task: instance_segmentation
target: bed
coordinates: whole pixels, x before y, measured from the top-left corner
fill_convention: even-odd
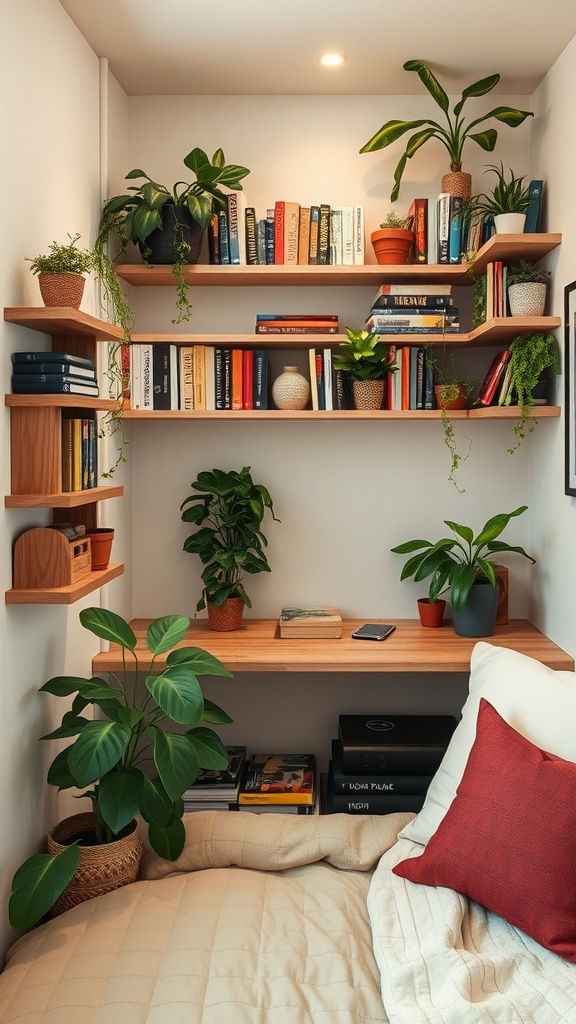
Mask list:
[[[576,863],[574,833],[576,790],[576,676],[570,672],[554,672],[524,656],[480,643],[472,655],[470,694],[442,765],[420,814],[292,816],[203,811],[187,816],[185,849],[173,865],[146,850],[138,882],[74,908],[20,938],[12,947],[0,983],[1,1024],[486,1024],[576,1024]],[[531,793],[522,804],[520,785]]]

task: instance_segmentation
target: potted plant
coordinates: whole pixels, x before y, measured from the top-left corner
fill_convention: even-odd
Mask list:
[[[522,258],[518,264],[509,267],[507,273],[507,289],[510,312],[511,316],[542,316],[545,308],[547,285],[550,278],[550,273],[540,269]]]
[[[412,229],[412,222],[410,218],[401,218],[394,211],[390,211],[384,220],[380,225],[379,229],[371,233],[371,240],[378,265],[398,265],[407,263],[414,244],[414,233]]]
[[[426,361],[431,365],[434,379],[434,393],[436,408],[440,409],[444,441],[450,455],[450,472],[448,478],[462,494],[462,490],[458,485],[455,475],[461,463],[469,457],[472,442],[467,437],[468,447],[466,454],[462,454],[458,449],[457,441],[452,420],[449,415],[450,410],[459,410],[468,408],[477,386],[475,381],[458,376],[452,352],[449,357],[445,351],[442,363],[437,360],[430,345],[426,354]]]
[[[91,251],[78,248],[76,244],[80,238],[80,233],[73,235],[68,234],[69,243],[59,244],[55,241],[50,245],[48,253],[29,259],[31,272],[38,275],[40,291],[45,306],[79,308],[85,287],[85,275],[94,269],[93,255]]]
[[[499,166],[491,165],[487,169],[496,175],[496,183],[492,191],[488,194],[482,194],[477,197],[476,204],[477,211],[483,215],[493,217],[496,233],[523,233],[526,217],[526,212],[531,202],[529,191],[529,186],[524,184],[526,176],[516,177],[510,167],[508,179],[501,161]]]
[[[391,549],[395,553],[411,555],[403,567],[401,581],[413,577],[417,583],[432,576],[429,592],[430,599],[435,600],[449,587],[455,633],[465,636],[487,636],[493,633],[499,594],[494,561],[486,556],[508,552],[521,554],[534,563],[534,559],[520,546],[511,546],[498,539],[512,518],[525,512],[528,506],[521,506],[512,512],[498,514],[488,520],[476,537],[471,528],[448,520],[444,521],[456,536],[433,541],[417,539],[403,543]]]
[[[450,112],[449,105],[449,96],[426,64],[419,60],[409,60],[403,64],[404,70],[416,72],[421,81],[443,113],[446,126],[428,118],[406,121],[392,120],[385,123],[373,137],[360,149],[360,153],[372,152],[386,148],[408,132],[414,131],[407,142],[405,151],[395,170],[391,200],[396,201],[406,163],[425,143],[434,138],[441,142],[448,151],[450,162],[450,172],[442,177],[441,191],[468,197],[471,193],[471,175],[462,171],[462,155],[464,145],[469,138],[487,152],[493,152],[497,139],[497,132],[495,128],[478,127],[492,118],[511,127],[519,126],[534,113],[505,106],[494,107],[487,113],[466,123],[462,115],[463,106],[469,98],[481,97],[492,91],[501,79],[499,74],[491,75],[472,84],[463,90],[461,97]]]
[[[359,409],[381,409],[384,393],[384,383],[388,373],[396,371],[397,367],[390,357],[390,346],[381,341],[379,335],[370,333],[365,330],[355,331],[346,327],[347,340],[340,342],[338,350],[333,355],[333,368],[349,374],[353,384],[354,408]]]
[[[200,768],[221,769],[229,763],[223,744],[216,732],[200,723],[224,724],[232,721],[226,713],[203,695],[198,675],[232,676],[231,672],[217,659],[200,648],[181,646],[190,624],[186,617],[171,615],[151,621],[146,633],[146,645],[151,658],[138,657],[137,639],[129,624],[116,613],[100,608],[86,608],[79,615],[82,625],[97,637],[121,646],[124,668],[108,682],[103,679],[59,676],[49,680],[39,690],[65,699],[66,705],[61,725],[42,740],[73,739],[57,756],[48,769],[47,783],[65,789],[90,787],[84,795],[92,800],[93,813],[75,815],[54,827],[48,839],[50,853],[31,856],[15,874],[9,908],[10,921],[15,928],[29,928],[51,909],[55,914],[81,901],[137,878],[141,850],[135,818],[139,814],[147,825],[150,845],[160,856],[173,861],[180,855],[185,839],[182,796],[195,779]],[[84,717],[81,712],[91,706],[101,711],[102,718]],[[113,853],[120,853],[119,877],[113,877]],[[169,651],[163,670],[155,668],[156,657]],[[150,670],[144,669],[143,660],[150,660]]]
[[[203,150],[197,147],[188,153],[183,162],[196,178],[193,182],[178,181],[170,188],[153,180],[141,169],[135,168],[126,175],[127,180],[143,179],[140,185],[129,186],[129,194],[111,197],[103,206],[95,249],[100,259],[105,259],[110,235],[115,236],[120,248],[115,258],[125,252],[129,241],[136,243],[146,264],[171,264],[177,281],[177,303],[178,315],[172,323],[179,323],[189,318],[191,311],[184,272],[185,264],[196,263],[200,254],[204,230],[210,222],[214,210],[226,210],[226,194],[221,188],[242,191],[242,180],[251,172],[241,165],[226,164],[222,148],[217,149],[211,160]]]
[[[550,372],[560,374],[560,366],[558,345],[555,336],[548,332],[536,331],[517,335],[510,343],[509,378],[509,389],[504,401],[505,405],[517,404],[520,408],[520,417],[512,429],[516,437],[516,443],[507,450],[511,454],[517,450],[525,436],[526,423],[529,423],[528,432],[532,433],[538,421],[531,415],[533,407],[546,401],[549,384]]]
[[[200,472],[191,487],[198,492],[187,497],[180,507],[182,521],[196,524],[198,530],[185,539],[183,547],[186,552],[198,554],[204,566],[201,576],[204,585],[197,606],[197,611],[207,608],[211,629],[222,631],[234,630],[240,627],[244,606],[252,607],[242,581],[245,575],[271,571],[264,549],[268,541],[260,529],[267,508],[276,522],[271,496],[265,486],[253,482],[249,467],[244,467],[240,472],[216,470]]]

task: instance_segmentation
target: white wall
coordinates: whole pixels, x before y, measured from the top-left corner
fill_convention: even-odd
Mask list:
[[[251,465],[255,477],[269,486],[282,524],[265,523],[272,572],[249,581],[254,615],[273,616],[287,601],[330,601],[354,617],[413,617],[416,587],[399,583],[401,560],[389,553],[390,546],[417,534],[439,535],[445,517],[479,527],[489,515],[527,503],[531,512],[510,527],[509,540],[525,545],[540,560],[537,571],[511,560],[511,614],[525,616],[531,599],[534,620],[572,654],[576,648],[560,599],[573,593],[570,572],[572,501],[563,497],[561,422],[548,420],[514,457],[506,455],[510,428],[504,423],[471,424],[472,454],[460,473],[462,494],[447,481],[449,465],[439,423],[315,423],[133,423],[125,502],[106,502],[105,520],[120,528],[115,555],[127,561],[127,575],[102,593],[102,600],[126,614],[193,613],[199,590],[199,566],[181,550],[186,531],[178,509],[200,469]],[[423,112],[428,98],[361,97],[127,98],[109,77],[108,140],[110,191],[119,191],[125,171],[137,165],[170,184],[184,175],[181,159],[196,144],[211,152],[221,144],[228,159],[252,167],[246,193],[261,212],[278,198],[335,203],[365,202],[369,231],[387,213],[392,172],[399,153],[359,157],[358,148],[386,118]],[[37,304],[40,296],[24,262],[70,231],[92,242],[99,211],[99,62],[55,0],[4,0],[0,101],[8,156],[1,164],[3,194],[13,198],[4,207],[5,260],[0,265],[2,306]],[[5,908],[13,869],[36,847],[58,811],[43,774],[50,756],[37,741],[56,715],[47,698],[36,698],[38,686],[56,672],[85,674],[94,648],[76,621],[80,606],[5,608],[0,605],[1,685],[0,810],[3,814],[1,904]],[[232,733],[255,747],[263,734],[274,747],[286,738],[326,753],[339,711],[381,708],[445,712],[457,708],[464,698],[465,677],[280,677],[255,675],[214,687],[214,695],[236,718]],[[530,126],[502,131],[496,156],[517,171],[549,181],[549,229],[566,231],[572,161],[566,111],[575,75],[565,53],[536,99],[549,124],[534,124],[535,145],[530,164]],[[344,324],[360,325],[371,297],[371,289],[290,290],[195,289],[192,331],[250,330],[256,310],[328,309],[339,313]],[[444,150],[432,143],[409,165],[398,206],[402,210],[416,194],[434,196],[445,167]],[[139,330],[172,331],[173,294],[168,288],[135,292]],[[47,512],[2,511],[2,590],[11,587],[9,545],[22,529],[47,519]],[[48,344],[41,336],[2,323],[2,390],[9,391],[10,351]],[[554,296],[555,310],[560,311],[563,284],[572,278],[572,243],[565,239]],[[8,411],[1,415],[0,473],[4,493],[9,492]],[[472,149],[465,157],[477,190],[484,186],[481,169],[492,158]],[[97,294],[90,289],[82,308],[98,314]],[[1,914],[0,946],[4,949],[11,935]],[[509,98],[520,106],[531,106],[526,97]]]

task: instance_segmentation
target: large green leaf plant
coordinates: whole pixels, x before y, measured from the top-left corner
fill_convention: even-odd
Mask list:
[[[45,683],[39,691],[67,699],[68,708],[58,729],[40,738],[45,741],[73,739],[55,758],[48,769],[47,782],[61,790],[76,788],[91,799],[96,821],[96,844],[113,842],[138,814],[147,823],[150,846],[166,860],[176,860],[185,842],[183,794],[193,782],[201,768],[223,769],[229,761],[218,733],[201,723],[223,725],[232,721],[220,707],[204,697],[198,676],[229,676],[233,674],[216,658],[199,647],[180,646],[191,623],[185,616],[167,615],[151,622],[146,632],[147,655],[138,655],[136,634],[124,619],[112,611],[94,607],[85,609],[79,615],[82,625],[98,637],[121,647],[123,671],[110,674],[110,679],[57,676]],[[58,855],[37,854],[27,860],[15,874],[9,908],[10,923],[17,928],[31,927],[52,907],[74,874],[79,860],[79,849],[76,843]],[[83,711],[90,706],[100,710],[101,716],[84,716]],[[156,658],[169,652],[161,668],[156,668]]]
[[[500,74],[493,74],[465,88],[460,98],[451,111],[449,97],[429,67],[422,60],[409,60],[403,64],[404,70],[416,72],[422,83],[440,108],[445,118],[445,125],[428,118],[407,121],[393,120],[386,122],[372,138],[360,149],[360,154],[381,150],[395,142],[408,132],[415,131],[408,141],[404,152],[394,172],[394,183],[390,198],[394,202],[398,196],[401,182],[407,161],[426,143],[432,138],[438,139],[448,151],[451,171],[462,171],[462,153],[465,142],[470,139],[487,152],[493,152],[498,136],[496,128],[479,127],[492,118],[513,128],[519,126],[534,113],[505,106],[496,106],[487,113],[466,123],[462,115],[463,107],[468,99],[480,97],[492,91],[500,80]]]

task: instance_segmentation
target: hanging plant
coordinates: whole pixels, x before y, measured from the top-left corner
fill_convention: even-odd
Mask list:
[[[516,404],[520,406],[520,417],[511,429],[516,437],[516,443],[507,450],[511,455],[519,448],[527,433],[532,433],[537,425],[537,419],[530,414],[536,403],[534,392],[542,377],[548,370],[557,374],[561,373],[558,346],[555,336],[550,333],[538,331],[517,335],[510,344],[510,386],[504,405]]]

